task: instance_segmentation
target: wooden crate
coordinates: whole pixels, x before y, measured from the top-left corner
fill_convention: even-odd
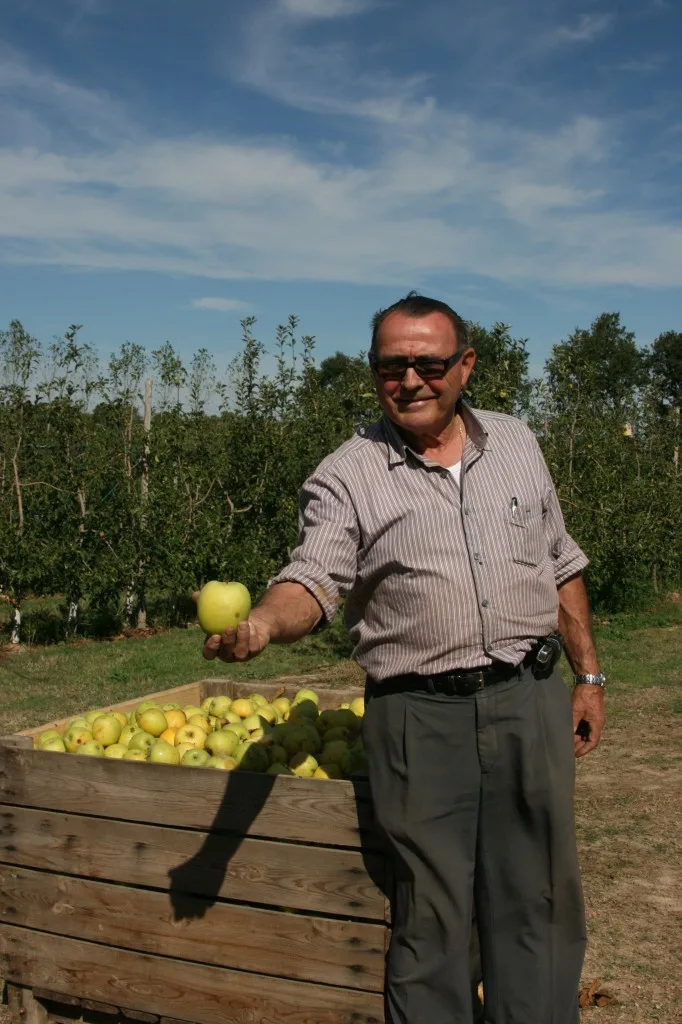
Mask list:
[[[376,1024],[383,1021],[384,964],[389,934],[389,882],[386,864],[373,833],[371,802],[366,780],[334,781],[201,770],[96,758],[61,756],[33,749],[33,736],[43,728],[0,740],[0,978],[7,980],[10,1006],[29,1024],[47,1020],[111,1020],[113,1014],[149,1022],[164,1018],[205,1024]],[[294,693],[301,680],[288,679],[269,684],[238,684],[225,680],[203,681],[151,695],[162,702],[198,703],[210,694]],[[307,677],[319,694],[321,707],[335,706],[359,693],[326,689]],[[115,706],[125,711],[137,706],[139,699]]]

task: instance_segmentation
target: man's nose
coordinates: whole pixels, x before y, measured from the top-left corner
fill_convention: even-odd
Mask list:
[[[423,383],[421,378],[417,373],[414,367],[408,366],[401,382],[402,389],[413,390],[419,388]]]

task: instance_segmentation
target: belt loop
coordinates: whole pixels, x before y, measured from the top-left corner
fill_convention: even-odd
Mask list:
[[[436,690],[433,678],[429,675],[426,679],[426,686],[428,693],[432,695],[436,695]]]

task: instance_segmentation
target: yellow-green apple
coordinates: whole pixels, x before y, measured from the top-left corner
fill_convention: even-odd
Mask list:
[[[239,739],[233,731],[226,729],[222,729],[213,733],[206,738],[205,748],[214,756],[227,757],[231,757],[239,744]]]
[[[176,729],[186,724],[187,719],[181,708],[173,708],[164,713],[166,718],[168,728]]]
[[[193,715],[198,714],[202,714],[204,713],[201,708],[195,705],[190,705],[188,704],[182,708],[187,720]]]
[[[240,770],[246,770],[256,772],[265,772],[268,768],[270,764],[270,760],[267,751],[257,743],[245,741],[237,747],[234,753],[235,760],[237,760]]]
[[[197,749],[193,744],[189,743],[183,743],[176,745],[181,761],[184,755],[188,750],[192,750]]]
[[[223,716],[223,720],[227,723],[234,724],[239,724],[242,720],[239,715],[235,714],[234,711],[230,710]]]
[[[231,771],[235,770],[237,767],[237,761],[232,757],[211,756],[204,766],[207,768],[211,768],[220,770]]]
[[[289,766],[296,776],[308,778],[312,777],[315,771],[318,767],[318,762],[312,755],[304,752],[299,752],[292,757],[289,762]]]
[[[358,697],[352,701],[350,705],[350,709],[358,718],[362,718],[364,716],[365,708],[365,704],[364,697]]]
[[[350,736],[350,732],[348,728],[344,726],[336,726],[325,731],[322,735],[323,741],[325,745],[330,742],[337,740],[343,740],[347,742]]]
[[[289,712],[288,721],[292,723],[297,724],[304,720],[315,722],[319,715],[317,704],[307,698],[294,703]]]
[[[232,702],[231,711],[236,714],[242,719],[248,718],[255,713],[256,709],[250,699],[246,698],[238,698]]]
[[[122,759],[130,761],[145,762],[147,761],[147,753],[143,750],[127,749]]]
[[[208,696],[201,702],[200,708],[201,712],[208,716],[210,713],[210,708],[215,698]]]
[[[274,740],[271,731],[260,728],[253,731],[249,734],[250,738],[254,740],[264,747],[268,747],[274,744]]]
[[[320,763],[325,764],[330,764],[335,763],[342,767],[349,750],[348,745],[345,740],[336,740],[325,744],[320,756]]]
[[[111,713],[118,721],[122,728],[126,726],[128,719],[124,713],[120,711],[113,711],[109,713]]]
[[[68,728],[78,727],[87,729],[89,732],[90,725],[87,721],[83,716],[78,716],[69,723]]]
[[[141,730],[133,735],[128,745],[128,750],[142,750],[147,756],[150,749],[156,740],[156,737],[151,734]]]
[[[158,738],[149,749],[149,761],[153,763],[174,765],[180,763],[180,756],[177,748],[166,741]]]
[[[202,587],[197,600],[197,619],[202,630],[209,635],[222,634],[228,627],[236,627],[239,623],[248,619],[251,608],[251,600],[249,592],[243,584],[235,582],[210,581]]]
[[[284,748],[278,744],[274,744],[268,748],[268,753],[270,758],[271,764],[277,763],[286,764],[289,756]]]
[[[274,762],[266,769],[266,774],[273,775],[288,775],[293,776],[294,772],[290,769],[286,763],[278,762]]]
[[[58,729],[54,728],[45,730],[39,734],[37,744],[38,748],[42,748],[45,743],[56,738],[61,740],[62,736]]]
[[[281,716],[277,709],[271,705],[267,704],[266,705],[258,708],[258,715],[266,720],[271,725],[277,724],[280,720]]]
[[[279,713],[282,717],[289,711],[291,704],[288,698],[284,697],[280,697],[273,700],[272,705]]]
[[[207,716],[203,714],[198,714],[189,717],[187,724],[202,729],[207,736],[211,731],[211,727]]]
[[[168,727],[168,723],[165,715],[158,707],[151,707],[137,712],[136,718],[138,726],[146,732],[155,737],[159,737]]]
[[[341,779],[343,775],[341,768],[338,764],[334,763],[328,764],[320,764],[313,774],[313,778],[334,779]]]
[[[202,729],[194,725],[188,724],[177,730],[175,738],[175,746],[186,743],[191,743],[194,748],[199,749],[204,749],[207,733]]]
[[[314,704],[319,705],[319,698],[315,691],[306,688],[298,690],[294,698],[294,703],[296,704],[306,700],[311,700]]]
[[[109,746],[118,742],[122,731],[122,727],[119,721],[111,713],[97,717],[92,724],[91,730],[93,739],[99,742],[105,747]]]
[[[258,714],[254,714],[243,720],[243,724],[249,733],[251,733],[257,730],[266,728],[269,729],[269,723]]]
[[[127,747],[128,746],[133,735],[137,732],[142,731],[136,726],[128,725],[123,728],[119,737],[118,743]]]
[[[104,746],[99,742],[93,739],[84,743],[77,748],[76,753],[78,755],[100,757],[104,755]]]
[[[39,749],[50,752],[66,752],[66,747],[61,736],[55,736],[47,739]]]
[[[210,756],[207,751],[199,748],[194,748],[186,752],[181,759],[180,764],[187,767],[204,767],[210,759]]]
[[[218,718],[225,718],[227,714],[231,709],[232,702],[231,698],[225,695],[220,695],[211,699],[208,710],[209,714]]]
[[[250,694],[250,698],[255,707],[258,709],[268,706],[268,702],[264,695],[257,693]]]
[[[240,740],[249,738],[248,730],[242,725],[240,719],[240,723],[230,723],[224,727],[225,730],[233,732]]]
[[[104,753],[105,758],[122,759],[126,753],[128,749],[124,744],[116,743],[105,748]]]
[[[107,713],[104,709],[100,709],[87,712],[84,716],[88,724],[91,725],[96,718]]]
[[[92,734],[89,729],[81,726],[75,726],[71,725],[67,730],[64,735],[63,739],[67,752],[71,753],[75,753],[79,747],[93,740]]]

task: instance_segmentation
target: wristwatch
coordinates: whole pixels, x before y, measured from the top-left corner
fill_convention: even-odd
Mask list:
[[[599,686],[603,688],[605,686],[606,678],[603,672],[596,674],[589,673],[583,674],[574,674],[574,685],[582,685],[584,684]]]

